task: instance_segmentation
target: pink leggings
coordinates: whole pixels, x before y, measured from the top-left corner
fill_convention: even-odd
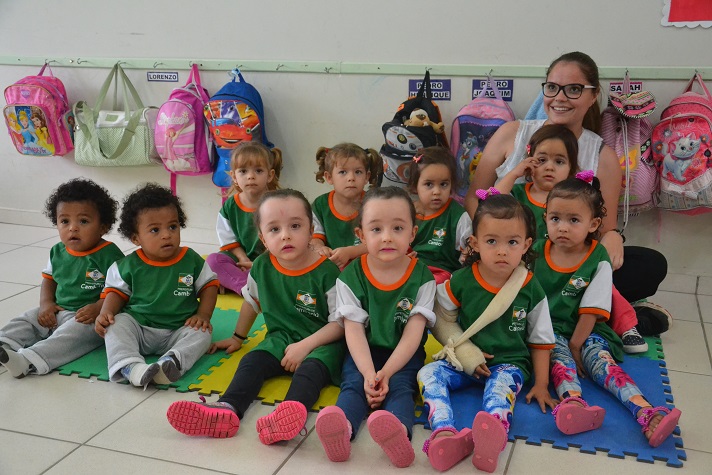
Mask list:
[[[211,269],[216,273],[220,283],[222,286],[240,295],[242,290],[246,283],[249,271],[241,269],[231,257],[222,253],[213,253],[208,256],[206,260]]]

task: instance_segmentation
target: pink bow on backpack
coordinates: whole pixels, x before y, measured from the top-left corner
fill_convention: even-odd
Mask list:
[[[575,174],[575,178],[582,180],[586,182],[591,185],[593,181],[594,175],[595,177],[593,170],[585,170]]]
[[[477,189],[475,193],[478,199],[480,200],[484,200],[490,196],[498,195],[500,194],[499,190],[494,187],[490,187],[489,189]]]

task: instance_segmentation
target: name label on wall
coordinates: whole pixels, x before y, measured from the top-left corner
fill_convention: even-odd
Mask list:
[[[502,98],[504,101],[511,102],[513,95],[513,79],[497,79],[496,83]],[[473,79],[472,86],[472,99],[479,97],[488,81],[485,79]],[[495,98],[494,90],[488,89],[484,97],[491,98]]]
[[[611,82],[609,87],[609,91],[621,94],[623,93],[623,82]],[[630,93],[640,92],[643,90],[642,85],[643,85],[642,81],[630,81]]]
[[[178,82],[179,78],[177,77],[179,76],[178,72],[151,71],[147,72],[147,80],[151,82]]]
[[[432,99],[436,101],[451,101],[451,79],[430,79],[431,85]],[[422,83],[422,79],[409,79],[409,91],[408,96],[412,97],[416,96]]]

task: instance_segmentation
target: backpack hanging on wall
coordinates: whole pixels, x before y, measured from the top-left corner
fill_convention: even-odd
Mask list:
[[[160,107],[155,127],[155,143],[157,151],[162,160],[164,166],[171,174],[171,190],[176,194],[176,175],[201,175],[213,172],[215,157],[215,148],[205,119],[203,110],[210,96],[207,90],[202,86],[197,64],[193,64],[185,86],[173,89],[167,101]]]
[[[233,69],[229,74],[233,79],[224,85],[220,90],[211,97],[209,102],[204,106],[204,114],[207,121],[209,130],[217,148],[218,159],[213,176],[213,183],[222,188],[227,188],[231,186],[232,182],[228,174],[230,170],[230,152],[243,141],[259,140],[270,149],[275,146],[268,140],[265,129],[263,102],[259,93],[255,87],[245,81],[239,69]]]
[[[610,105],[603,111],[601,133],[604,143],[615,151],[623,171],[623,184],[618,206],[618,214],[623,216],[623,230],[628,222],[626,218],[654,208],[654,194],[658,185],[658,175],[652,159],[651,149],[652,123],[646,118],[654,112],[656,104],[653,95],[647,91],[630,94],[630,76],[626,73],[623,83],[622,94],[610,93]]]
[[[451,133],[451,151],[456,160],[459,186],[455,192],[461,201],[466,195],[470,182],[486,144],[497,129],[503,124],[516,119],[509,105],[503,100],[493,77],[488,75],[485,86],[479,95],[461,109],[453,122]],[[491,98],[486,97],[487,90],[492,90],[495,97]]]
[[[73,139],[74,117],[67,96],[65,88],[61,80],[53,76],[51,69],[46,62],[36,76],[28,76],[7,87],[4,92],[7,105],[3,112],[8,131],[18,152],[25,155],[39,156],[64,155],[73,150]],[[45,69],[49,72],[49,76],[43,76]]]
[[[659,207],[688,214],[698,214],[711,211],[712,205],[712,148],[710,144],[712,137],[712,96],[697,72],[689,82],[683,93],[672,100],[670,104],[661,114],[661,121],[654,128],[652,138],[652,149],[653,157],[660,176]],[[699,85],[702,93],[691,91],[695,82]]]
[[[425,76],[416,96],[412,97],[401,103],[393,119],[382,126],[385,141],[379,152],[383,160],[384,166],[384,177],[391,184],[403,187],[407,185],[410,162],[420,149],[438,145],[447,147],[447,139],[444,133],[441,114],[437,105],[432,99],[430,76],[429,70]]]

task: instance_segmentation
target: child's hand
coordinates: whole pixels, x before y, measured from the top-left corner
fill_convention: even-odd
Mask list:
[[[411,249],[406,255],[411,258],[417,258],[417,251]]]
[[[572,356],[576,364],[577,374],[582,378],[586,378],[586,374],[585,369],[582,358],[582,345],[576,343],[570,340],[569,343],[569,348],[572,354]]]
[[[285,370],[294,373],[299,366],[311,351],[311,348],[301,342],[299,342],[288,345],[285,350],[283,359],[281,361],[281,365]]]
[[[199,330],[212,332],[212,326],[210,322],[210,317],[206,317],[198,314],[196,314],[187,319],[184,326],[191,327],[195,330]]]
[[[475,370],[475,375],[474,373],[475,378],[484,377],[488,377],[491,375],[491,371],[489,369],[486,363],[482,363],[482,364],[478,366]],[[488,354],[483,352],[483,356],[487,359],[491,359],[495,356],[494,355]]]
[[[243,258],[245,259],[238,259],[237,266],[243,271],[251,269],[252,265],[252,261],[247,258]]]
[[[103,339],[105,336],[109,326],[114,323],[114,314],[106,312],[98,315],[95,321],[95,330]]]
[[[381,392],[377,389],[376,374],[374,371],[373,373],[367,376],[364,376],[364,390],[369,407],[374,408],[380,407],[380,401],[376,402]]]
[[[375,389],[379,392],[378,396],[371,398],[370,403],[371,408],[375,408],[379,407],[383,402],[389,391],[389,376],[387,375],[382,371],[377,372],[375,378],[376,385]]]
[[[538,159],[532,157],[528,157],[523,160],[510,172],[518,178],[532,173],[541,163]]]
[[[218,349],[224,349],[227,354],[231,354],[236,351],[240,349],[244,341],[233,337],[229,338],[212,343],[207,353],[211,354],[215,353]]]
[[[103,300],[87,305],[81,308],[76,312],[75,319],[78,323],[89,324],[94,323],[101,310]]]
[[[340,268],[342,268],[348,264],[352,257],[351,253],[347,247],[343,247],[332,250],[329,259],[333,262]]]
[[[318,253],[318,254],[327,258],[330,258],[333,252],[331,248],[327,246],[323,245],[319,246],[314,246],[314,251]]]
[[[536,399],[540,406],[542,413],[546,413],[546,406],[548,406],[552,409],[554,409],[558,403],[558,399],[554,399],[549,392],[547,386],[540,386],[535,384],[530,391],[526,396],[526,401],[528,405],[531,402],[532,398]]]
[[[56,313],[65,309],[54,303],[45,307],[40,307],[38,315],[38,322],[41,326],[45,328],[52,329],[57,326]]]

